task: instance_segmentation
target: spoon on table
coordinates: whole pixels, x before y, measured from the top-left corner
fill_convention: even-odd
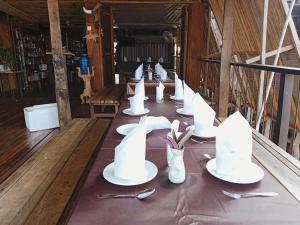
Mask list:
[[[202,155],[207,159],[211,160],[212,158],[209,154],[205,153]]]
[[[148,197],[154,193],[155,192],[155,188],[149,188],[151,189],[146,189],[138,193],[132,194],[111,194],[97,195],[97,198],[101,199],[112,198],[136,198],[140,200],[142,200]]]

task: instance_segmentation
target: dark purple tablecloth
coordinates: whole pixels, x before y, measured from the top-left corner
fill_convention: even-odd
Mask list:
[[[138,121],[140,117],[131,117],[123,114],[122,109],[129,107],[129,103],[124,101],[106,136],[102,147],[79,195],[77,203],[68,224],[73,225],[92,225],[96,224],[111,225],[154,225],[158,224],[171,225],[203,224],[236,225],[244,224],[259,225],[275,224],[282,225],[300,225],[300,204],[269,172],[264,169],[265,175],[264,179],[258,183],[247,185],[232,184],[215,178],[209,174],[205,168],[207,160],[202,153],[206,153],[215,156],[215,143],[205,143],[199,144],[190,140],[186,146],[184,157],[186,169],[186,180],[183,184],[177,185],[170,183],[167,176],[166,145],[159,137],[166,136],[168,130],[154,131],[147,135],[147,150],[146,159],[155,163],[159,171],[155,179],[145,184],[129,187],[117,186],[106,181],[102,175],[103,168],[114,160],[114,147],[124,138],[116,132],[116,128],[121,125]],[[171,120],[178,119],[192,124],[192,118],[185,118],[180,116],[175,112],[176,108],[181,107],[182,103],[175,103],[167,100],[162,104],[157,104],[151,100],[145,102],[147,108],[151,110],[149,115],[156,116],[164,115]],[[132,193],[151,187],[156,187],[156,192],[150,197],[143,201],[135,199],[96,199],[97,194],[114,193]],[[263,197],[233,200],[222,194],[222,190],[237,192],[247,192],[274,191],[279,193],[278,197],[261,198]],[[185,129],[186,125],[181,124],[181,129]]]

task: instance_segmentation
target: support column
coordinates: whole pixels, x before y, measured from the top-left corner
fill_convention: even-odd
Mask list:
[[[290,113],[291,109],[292,97],[294,79],[294,75],[291,75],[281,74],[279,96],[278,107],[276,125],[276,132],[275,141],[278,145],[279,146],[285,150],[286,150],[288,138],[289,125],[290,119]]]
[[[63,127],[68,124],[71,119],[71,114],[69,98],[67,76],[66,63],[66,59],[63,53],[61,34],[60,21],[58,0],[47,0],[49,19],[50,26],[51,42],[53,57],[53,62],[55,78],[56,98],[57,103],[58,107],[58,114],[59,118],[60,126]]]
[[[187,4],[184,8],[184,22],[183,31],[184,29],[183,38],[183,42],[184,44],[180,47],[184,49],[181,49],[181,52],[183,52],[183,56],[182,73],[183,79],[186,79],[187,67],[186,63],[187,65],[188,49],[188,40],[189,32],[188,34],[189,28],[189,7]]]
[[[94,77],[91,82],[93,91],[96,92],[100,92],[104,87],[104,76],[103,59],[104,61],[103,52],[102,40],[103,36],[102,35],[103,33],[101,21],[101,8],[98,8],[97,11],[98,23],[96,27],[95,22],[95,20],[93,15],[86,14],[86,23],[87,27],[90,27],[90,32],[91,34],[96,36],[96,39],[94,40],[87,41],[87,50],[89,58],[91,63],[94,67]],[[85,5],[87,9],[92,9],[96,6],[95,5],[90,3]]]
[[[232,50],[233,31],[234,11],[234,0],[225,0],[224,13],[223,21],[222,42],[221,57],[220,78],[219,82],[218,105],[218,117],[226,118],[228,113],[228,103],[229,87],[230,65]]]
[[[198,60],[199,58],[203,58],[206,52],[205,40],[205,36],[203,30],[205,26],[205,21],[206,13],[208,9],[204,4],[200,3],[196,3],[189,6],[189,11],[187,31],[188,32],[185,55],[186,53],[185,62],[186,67],[185,72],[185,81],[194,91],[199,91],[201,82],[201,76],[200,78],[201,69],[201,65]]]

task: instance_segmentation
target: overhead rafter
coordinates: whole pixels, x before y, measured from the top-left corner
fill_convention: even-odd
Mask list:
[[[103,3],[116,4],[189,4],[202,2],[199,0],[162,0],[87,0],[87,2]]]
[[[37,21],[35,18],[30,15],[27,14],[22,11],[17,9],[9,4],[2,0],[0,0],[0,11],[4,12],[9,15],[25,20],[33,23]]]

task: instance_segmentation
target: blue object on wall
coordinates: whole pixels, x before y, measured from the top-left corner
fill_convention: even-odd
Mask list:
[[[80,66],[81,74],[88,74],[88,68],[90,65],[89,59],[87,55],[88,54],[81,54],[80,59]]]

